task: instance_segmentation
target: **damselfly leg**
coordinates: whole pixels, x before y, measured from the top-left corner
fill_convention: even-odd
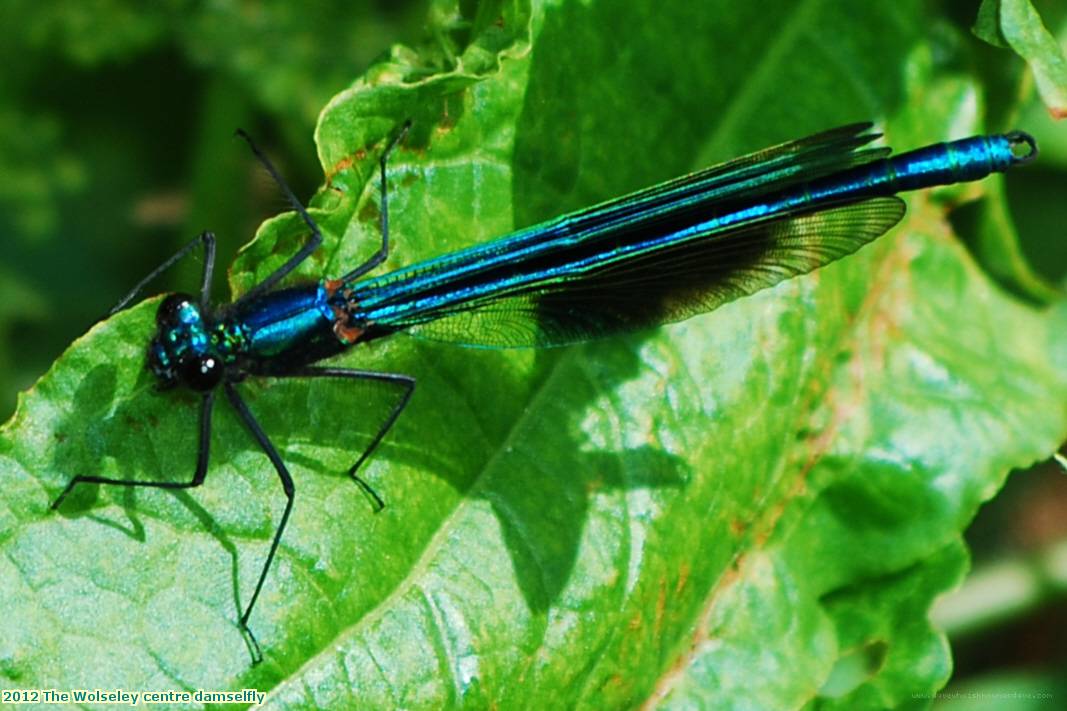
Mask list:
[[[173,490],[195,488],[205,481],[209,460],[215,385],[221,383],[228,400],[252,437],[271,462],[281,481],[286,498],[286,504],[271,540],[271,545],[252,594],[239,619],[239,626],[249,646],[254,664],[262,660],[261,648],[247,624],[261,592],[292,510],[295,494],[293,478],[277,450],[237,390],[236,383],[248,375],[263,374],[256,371],[244,372],[237,366],[220,366],[221,379],[205,377],[201,399],[198,452],[195,472],[191,480],[183,482],[120,479],[81,474],[73,478],[50,505],[56,510],[78,484],[98,484],[128,487],[148,487]],[[210,293],[215,259],[215,236],[209,232],[202,233],[141,280],[108,314],[113,314],[127,307],[147,285],[202,245],[204,249],[204,265],[199,296],[200,317],[207,334],[227,310],[265,294],[307,259],[322,242],[322,234],[317,224],[272,164],[245,132],[238,131],[257,159],[272,177],[311,232],[310,237],[293,256],[235,302],[216,313],[211,303]],[[377,447],[409,401],[416,382],[410,376],[345,368],[304,366],[272,371],[269,376],[279,378],[339,378],[377,382],[400,389],[400,395],[360,456],[348,471],[349,475],[371,500],[376,510],[384,508],[384,501],[356,472]],[[386,166],[389,155],[411,126],[409,121],[389,143],[379,161],[381,242],[378,250],[358,267],[342,278],[346,280],[365,274],[382,263],[388,255],[388,218]],[[173,295],[164,302],[157,320],[166,320],[166,305]],[[173,302],[182,315],[181,298]]]

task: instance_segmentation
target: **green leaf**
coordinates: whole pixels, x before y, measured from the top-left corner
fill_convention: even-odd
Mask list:
[[[984,41],[994,46],[1002,48],[1009,48],[1009,42],[1002,32],[999,19],[1001,0],[982,0],[975,23],[972,30],[975,35]]]
[[[1030,0],[983,0],[974,29],[976,35],[991,44],[1002,47],[1009,47],[1027,62],[1033,72],[1038,89],[1049,112],[1056,119],[1067,118],[1067,57],[1057,40],[1046,28]]]
[[[0,439],[3,476],[0,670],[9,688],[264,689],[270,707],[372,708],[519,707],[883,707],[914,704],[946,683],[950,662],[944,638],[925,621],[931,599],[957,582],[965,565],[959,532],[1014,468],[1048,456],[1067,434],[1067,307],[1038,311],[996,288],[949,232],[945,204],[982,194],[974,185],[909,197],[909,216],[897,230],[851,258],[690,321],[649,333],[553,351],[477,351],[396,338],[363,346],[340,359],[344,365],[414,374],[420,382],[412,403],[363,475],[389,504],[376,516],[344,473],[377,423],[389,395],[339,383],[254,380],[238,386],[291,469],[297,486],[295,511],[251,621],[267,660],[251,669],[235,622],[255,583],[284,499],[269,464],[224,403],[217,406],[211,470],[204,486],[186,493],[86,487],[57,515],[47,505],[75,473],[177,480],[193,475],[196,396],[157,392],[141,364],[157,301],[149,301],[98,325],[66,352],[20,403]],[[415,124],[390,164],[392,267],[451,250],[751,149],[859,118],[888,118],[890,138],[904,149],[978,122],[963,81],[927,64],[909,85],[909,60],[934,18],[920,1],[846,8],[830,3],[497,2],[478,5],[438,0],[430,10],[435,44],[418,52],[400,47],[326,105],[315,135],[327,183],[312,202],[327,242],[299,271],[307,278],[339,274],[378,247],[376,157],[407,117]],[[231,287],[239,294],[285,260],[307,235],[292,214],[267,221],[231,268]],[[914,105],[919,85],[943,88]]]
[[[961,236],[983,268],[1001,286],[1016,295],[1040,305],[1047,305],[1063,297],[1062,293],[1037,274],[1023,255],[1005,194],[1004,175],[993,175],[979,185],[971,184],[939,190],[936,194],[953,196],[953,203],[964,201],[952,212],[953,224],[961,228]],[[977,91],[974,80],[957,75],[938,76],[934,70],[934,60],[929,47],[921,47],[912,52],[906,64],[908,105],[930,107],[926,112],[904,112],[893,126],[905,129],[913,136],[936,135],[950,127],[958,133],[976,133],[982,130],[978,116],[981,100],[976,100]],[[1045,145],[1039,141],[1042,147],[1042,168],[1048,161],[1045,155]]]

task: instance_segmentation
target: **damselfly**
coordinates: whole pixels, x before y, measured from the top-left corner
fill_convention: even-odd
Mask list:
[[[901,219],[906,209],[897,192],[979,179],[1036,157],[1035,139],[1022,132],[976,137],[932,145],[891,158],[889,148],[864,147],[878,136],[866,122],[838,128],[764,150],[453,253],[378,276],[368,276],[389,254],[386,162],[408,125],[388,144],[379,161],[381,245],[370,259],[338,278],[302,286],[276,288],[323,240],[318,226],[269,161],[249,139],[250,146],[311,232],[308,241],[279,268],[231,304],[213,305],[210,296],[216,241],[210,232],[201,234],[136,285],[110,313],[123,309],[157,276],[201,245],[205,253],[200,295],[170,294],[157,309],[157,330],[148,347],[147,364],[163,388],[182,386],[201,393],[197,465],[190,481],[174,482],[78,476],[54,499],[53,509],[80,483],[186,490],[200,485],[207,475],[214,395],[220,389],[282,479],[286,502],[253,593],[238,622],[257,663],[263,656],[248,624],[293,507],[295,485],[283,460],[240,396],[236,385],[248,376],[367,380],[396,388],[398,399],[348,473],[381,508],[382,500],[357,474],[410,400],[416,380],[407,375],[315,364],[355,345],[402,331],[462,344],[505,348],[557,346],[689,318],[844,257],[886,232]]]

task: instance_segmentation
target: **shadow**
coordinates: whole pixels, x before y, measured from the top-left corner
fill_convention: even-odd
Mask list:
[[[491,496],[492,505],[501,525],[521,590],[531,611],[546,612],[561,593],[572,575],[589,510],[590,497],[603,488],[684,487],[689,470],[684,460],[648,446],[619,453],[589,453],[566,458],[566,467],[551,482],[537,476],[531,481],[524,478],[531,473],[528,469],[515,469],[502,476],[499,484],[512,492],[523,490],[530,495]]]
[[[71,471],[70,476],[99,474],[119,478],[150,481],[189,480],[195,470],[199,397],[194,394],[177,391],[157,392],[151,374],[142,370],[132,392],[122,397],[116,392],[117,368],[111,364],[95,366],[82,378],[73,399],[77,404],[56,427],[56,445],[52,466],[55,471],[69,471],[71,461],[104,461],[112,457],[121,465],[114,473]],[[145,541],[144,525],[138,513],[137,489],[133,487],[109,487],[121,490],[119,502],[127,519],[126,524],[92,512],[107,503],[99,501],[102,484],[84,483],[77,486],[54,513],[68,517],[85,516],[91,520],[119,531],[140,543]],[[236,615],[240,616],[237,550],[218,523],[186,490],[168,490],[197,519],[202,529],[217,540],[230,555]],[[173,476],[165,478],[170,452],[164,452],[166,462],[154,455],[156,449],[149,440],[172,436],[192,447],[187,470],[175,471]],[[109,413],[111,402],[117,402],[117,406]]]
[[[619,441],[614,452],[589,444],[584,420],[589,417],[626,418],[615,403],[608,413],[597,409],[604,393],[614,393],[619,385],[640,376],[645,368],[636,355],[640,342],[652,334],[647,333],[562,349],[538,354],[535,375],[538,411],[521,413],[520,437],[513,443],[506,467],[495,467],[472,493],[490,501],[500,521],[524,597],[533,611],[546,611],[561,593],[573,573],[592,498],[605,489],[683,488],[691,473],[688,464],[681,458],[649,445],[627,448]],[[562,386],[545,380],[563,377],[566,381]],[[549,397],[540,395],[542,387],[549,388]]]
[[[855,120],[889,114],[904,98],[904,74],[887,72],[864,43],[894,48],[894,56],[921,39],[917,29],[897,23],[894,9],[871,8],[871,14],[885,13],[885,29],[876,37],[842,38],[829,50],[814,55],[819,71],[789,58],[812,43],[805,33],[790,33],[792,22],[807,22],[814,32],[826,22],[848,25],[847,10],[830,6],[798,19],[787,3],[779,13],[759,4],[722,3],[721,12],[705,3],[679,3],[668,6],[649,1],[623,5],[568,3],[547,9],[532,58],[514,145],[512,187],[516,226],[525,226],[654,184],[740,153]],[[684,487],[693,473],[683,459],[649,445],[614,453],[588,452],[579,418],[595,407],[597,393],[610,392],[642,372],[635,351],[648,333],[580,347],[578,358],[597,364],[595,391],[576,379],[565,410],[548,407],[553,416],[541,416],[534,440],[574,443],[571,453],[542,449],[536,461],[502,474],[491,501],[502,523],[527,600],[534,609],[545,609],[562,590],[574,566],[591,492],[601,487]],[[768,43],[793,42],[775,66],[762,73],[754,89],[752,69],[768,61]],[[552,372],[558,352],[537,357],[542,377]],[[826,101],[790,102],[789,97],[825,97]]]
[[[83,460],[102,453],[100,446],[111,440],[113,435],[114,416],[107,414],[108,404],[116,398],[117,371],[113,364],[95,366],[81,379],[72,401],[77,405],[61,419],[56,435],[57,445],[53,453],[52,470],[64,472],[71,470],[70,462]],[[123,506],[127,511],[128,525],[88,512],[97,507],[99,496],[99,484],[79,484],[70,494],[56,513],[66,516],[87,515],[91,520],[119,531],[137,541],[144,542],[144,527],[139,518],[132,512],[134,493],[130,487],[123,491]],[[71,479],[81,472],[74,472],[70,475]]]
[[[171,490],[171,494],[183,504],[199,521],[204,531],[217,541],[230,557],[231,565],[231,583],[235,614],[238,620],[244,611],[240,596],[240,582],[238,558],[238,552],[236,547],[219,524],[192,496],[188,490]]]
[[[124,487],[122,491],[122,506],[126,514],[130,526],[124,526],[119,522],[89,513],[85,514],[88,519],[118,531],[139,542],[145,542],[145,535],[143,523],[135,512],[134,487]],[[100,484],[82,484],[79,488],[94,489],[98,495]],[[65,502],[58,511],[61,512],[68,507]]]
[[[603,394],[648,371],[635,354],[643,336],[535,353],[531,368],[515,367],[515,352],[458,347],[406,338],[391,339],[393,343],[366,346],[358,366],[416,376],[418,384],[411,402],[373,456],[375,463],[427,472],[446,482],[460,497],[487,499],[498,516],[525,596],[533,609],[543,610],[561,593],[573,570],[591,497],[601,490],[684,486],[690,474],[684,459],[647,445],[610,453],[589,444],[582,424]],[[347,468],[354,463],[400,396],[401,390],[366,381],[294,378],[250,381],[239,388],[249,407],[282,452],[286,463],[333,479],[363,503],[360,490],[347,476]],[[301,446],[337,448],[349,455],[324,469],[324,460],[301,450]],[[348,530],[336,534],[337,545],[368,545]],[[229,446],[243,450],[257,447],[243,432]],[[559,392],[561,376],[566,397],[541,397],[543,389]],[[297,472],[297,501],[310,482],[301,483]],[[581,372],[589,362],[595,382]],[[387,511],[393,506],[386,494]]]
[[[537,352],[531,371],[518,371],[508,367],[509,352],[463,348],[418,342],[401,353],[412,359],[405,372],[430,375],[421,381],[417,397],[397,426],[395,437],[377,456],[429,471],[447,481],[462,496],[489,501],[500,523],[522,591],[532,610],[546,610],[563,590],[574,568],[592,496],[601,490],[684,486],[691,473],[684,459],[647,445],[608,453],[590,444],[582,426],[602,395],[645,372],[636,352],[645,335]],[[444,448],[411,448],[403,443],[421,439],[449,443]],[[472,390],[478,399],[470,414],[457,405],[470,399]],[[479,439],[491,443],[488,447],[475,445]],[[564,384],[549,381],[563,377]]]

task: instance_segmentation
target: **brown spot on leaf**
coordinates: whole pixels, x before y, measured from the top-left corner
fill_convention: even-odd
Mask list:
[[[675,595],[681,594],[681,593],[685,587],[691,572],[691,569],[688,563],[683,561],[679,570],[679,577],[675,587]]]
[[[656,605],[654,629],[654,635],[657,640],[661,637],[662,625],[665,610],[666,600],[666,584],[661,579]]]
[[[380,214],[379,206],[374,201],[367,201],[360,210],[358,214],[358,219],[362,222],[377,222],[380,218]]]
[[[331,181],[337,174],[350,168],[354,162],[351,157],[345,157],[336,163],[336,164],[326,171],[326,176],[327,182]]]
[[[329,186],[333,179],[340,173],[349,169],[354,165],[366,159],[367,153],[365,149],[360,149],[351,155],[345,157],[338,161],[330,168],[325,171],[326,184]]]

